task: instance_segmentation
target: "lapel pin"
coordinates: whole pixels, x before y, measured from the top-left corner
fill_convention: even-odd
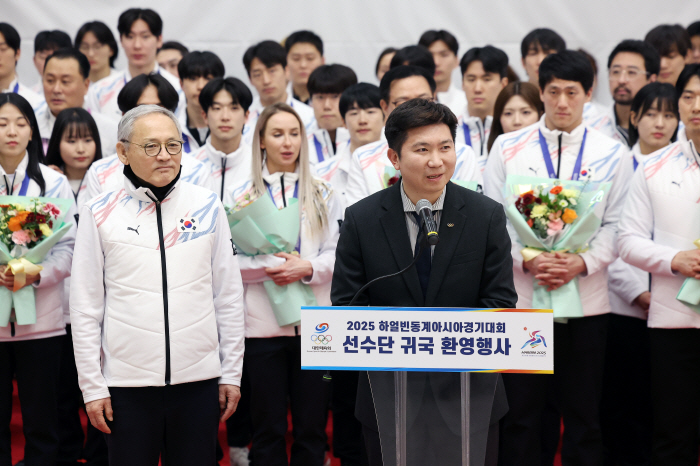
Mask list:
[[[447,223],[447,227],[454,227],[454,224],[452,223]]]

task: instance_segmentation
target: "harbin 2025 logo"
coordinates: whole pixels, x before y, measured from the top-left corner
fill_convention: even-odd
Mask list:
[[[331,349],[332,336],[327,333],[329,329],[329,323],[319,323],[315,328],[315,333],[311,335],[311,340],[313,343],[312,349],[318,351],[327,351]]]
[[[524,331],[528,334],[529,338],[526,340],[521,348],[521,354],[525,356],[545,357],[547,353],[546,351],[547,345],[545,337],[540,330],[528,331],[527,327],[524,327]]]

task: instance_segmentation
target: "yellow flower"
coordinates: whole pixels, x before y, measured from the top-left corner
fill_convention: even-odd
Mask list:
[[[579,196],[579,191],[572,189],[563,189],[560,194],[568,198],[577,197]]]
[[[543,205],[536,205],[532,208],[531,215],[529,215],[533,218],[537,218],[542,217],[546,215],[548,210],[547,206]]]
[[[575,210],[567,208],[566,207],[562,216],[562,220],[567,224],[571,224],[577,218],[577,214]]]
[[[46,224],[40,224],[39,227],[40,231],[47,237],[52,235],[53,233],[50,227]]]

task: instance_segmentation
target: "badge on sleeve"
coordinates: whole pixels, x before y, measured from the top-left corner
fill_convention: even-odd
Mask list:
[[[192,232],[196,231],[197,227],[197,220],[192,217],[187,218],[181,218],[178,222],[178,226],[177,224],[178,231],[183,232]]]

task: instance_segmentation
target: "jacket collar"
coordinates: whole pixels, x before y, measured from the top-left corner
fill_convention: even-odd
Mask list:
[[[586,128],[584,121],[572,131],[569,133],[558,130],[551,130],[546,127],[545,120],[545,115],[543,115],[538,124],[541,132],[547,141],[549,143],[558,144],[559,135],[562,135],[562,145],[579,145],[582,141],[584,132]]]
[[[678,141],[681,147],[683,154],[689,159],[700,165],[700,155],[692,140],[688,139],[684,128],[683,130],[678,132]]]
[[[242,137],[238,148],[233,152],[227,154],[214,148],[214,147],[211,143],[211,136],[209,136],[205,143],[205,152],[209,161],[217,167],[221,167],[223,158],[227,159],[227,169],[229,163],[243,163],[242,156],[247,147],[244,142]],[[264,170],[266,170],[265,166]]]
[[[124,181],[124,187],[126,194],[140,201],[149,203],[154,201],[156,197],[149,187],[142,186],[137,188],[126,176],[122,174]],[[181,181],[179,178],[161,203],[173,197],[177,193],[180,186]]]
[[[298,164],[295,172],[276,172],[271,174],[268,170],[266,162],[263,165],[262,174],[263,180],[271,186],[276,186],[281,185],[281,178],[284,177],[284,181],[285,187],[293,186],[299,179],[299,169]]]
[[[13,174],[7,174],[0,164],[0,176],[8,175],[8,182],[12,176],[11,183],[13,186],[13,193],[19,185],[20,186],[24,179],[25,178],[28,165],[28,154],[26,151],[23,157]],[[8,187],[3,185],[6,180],[2,179],[3,189]],[[5,194],[9,194],[8,190]]]

